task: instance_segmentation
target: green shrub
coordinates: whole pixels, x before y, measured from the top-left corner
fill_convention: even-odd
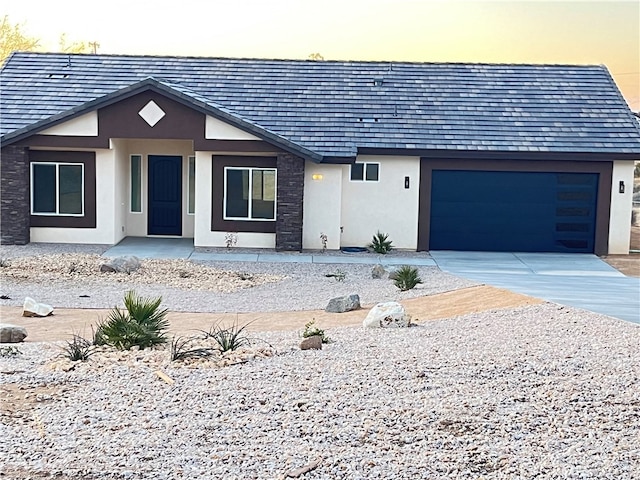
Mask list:
[[[124,301],[127,310],[123,311],[116,307],[111,310],[106,320],[100,323],[94,335],[94,344],[99,345],[104,344],[113,346],[121,350],[127,350],[136,345],[142,349],[167,342],[166,332],[169,326],[167,318],[167,309],[159,310],[162,298],[148,299],[138,296],[134,291],[130,291],[125,294]]]
[[[306,324],[303,332],[302,333],[302,337],[307,338],[313,336],[320,336],[322,339],[322,343],[330,343],[331,339],[326,335],[324,329],[321,329],[315,326],[315,319]]]
[[[188,358],[201,357],[206,357],[212,355],[212,349],[202,347],[196,348],[191,348],[191,344],[197,339],[194,337],[173,337],[173,338],[170,344],[170,360],[173,361],[183,360]]]
[[[217,344],[219,349],[222,353],[235,350],[244,346],[248,346],[251,344],[251,340],[245,333],[245,329],[248,327],[249,323],[240,326],[237,322],[226,328],[221,326],[221,322],[216,322],[208,331],[204,331],[205,337],[213,339]]]
[[[388,234],[377,231],[373,237],[372,242],[367,245],[367,247],[373,249],[377,253],[381,254],[385,254],[392,250],[392,241],[388,239]]]
[[[419,276],[417,268],[405,265],[396,270],[393,275],[394,277],[394,284],[402,291],[406,291],[414,288],[418,284],[423,282]]]
[[[62,348],[65,355],[69,360],[76,361],[86,361],[93,354],[95,347],[90,341],[76,334],[73,334],[72,339],[67,341],[65,346]]]

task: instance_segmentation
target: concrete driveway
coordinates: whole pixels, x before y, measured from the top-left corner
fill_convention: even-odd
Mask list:
[[[623,274],[592,254],[517,253],[430,251],[431,256],[439,268],[452,274],[516,292],[533,296],[564,305],[580,308],[640,324],[640,278],[628,277]]]

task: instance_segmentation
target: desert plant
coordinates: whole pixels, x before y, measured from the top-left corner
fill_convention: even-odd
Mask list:
[[[94,352],[95,347],[92,342],[77,334],[73,334],[72,339],[67,341],[65,346],[62,347],[64,354],[69,360],[76,361],[86,361]]]
[[[244,346],[247,346],[251,344],[251,339],[246,335],[245,330],[250,323],[239,325],[236,320],[230,327],[222,327],[220,322],[215,323],[208,331],[203,331],[205,338],[212,338],[217,344],[219,349],[222,353],[235,350]]]
[[[419,276],[417,268],[405,265],[396,270],[394,273],[394,284],[402,291],[406,291],[414,288],[418,284],[423,282]]]
[[[174,336],[170,343],[170,360],[173,361],[183,360],[188,358],[201,357],[206,357],[212,355],[213,349],[201,347],[195,348],[191,348],[192,344],[196,339],[195,337],[176,337]]]
[[[322,245],[322,253],[325,253],[327,249],[328,240],[328,236],[325,233],[321,232],[320,235],[320,237]]]
[[[22,354],[22,353],[17,347],[11,346],[7,346],[5,347],[0,347],[0,357],[5,357],[16,356]]]
[[[388,234],[377,231],[373,237],[371,242],[366,246],[371,249],[380,254],[385,254],[392,250],[392,241],[388,239]]]
[[[127,350],[134,346],[145,348],[167,342],[166,331],[170,325],[166,318],[167,309],[159,310],[162,298],[148,299],[141,297],[133,291],[125,293],[124,302],[126,310],[121,310],[117,307],[113,308],[105,321],[100,322],[94,335],[94,344],[105,344],[113,346],[121,350]]]
[[[320,336],[322,340],[322,343],[330,343],[331,339],[327,336],[324,330],[315,326],[315,319],[305,324],[304,330],[302,333],[302,337],[307,338],[313,336]]]
[[[230,249],[237,244],[238,238],[238,234],[234,232],[227,232],[225,235],[225,245],[227,249]]]
[[[340,282],[344,281],[347,275],[347,273],[339,269],[332,273],[325,274],[325,277],[331,277],[335,278],[336,281]]]

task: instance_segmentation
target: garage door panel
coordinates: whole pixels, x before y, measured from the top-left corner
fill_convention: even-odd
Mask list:
[[[592,252],[594,247],[598,174],[583,173],[465,171],[433,170],[432,175],[430,234],[430,249],[506,251],[525,251]]]

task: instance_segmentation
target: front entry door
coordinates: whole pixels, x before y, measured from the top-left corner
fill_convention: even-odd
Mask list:
[[[169,235],[182,236],[182,157],[178,156],[149,155],[148,160],[149,181],[148,192],[148,235]]]

